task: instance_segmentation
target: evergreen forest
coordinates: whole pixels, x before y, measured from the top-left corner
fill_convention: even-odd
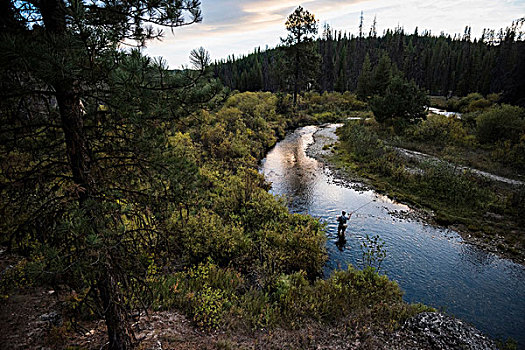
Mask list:
[[[377,34],[374,23],[369,32],[363,29],[356,35],[335,30],[326,25],[320,36],[315,42],[315,50],[318,56],[313,72],[314,76],[308,88],[320,92],[332,92],[357,91],[359,77],[379,65],[381,57],[387,56],[391,64],[391,71],[402,73],[408,80],[412,80],[429,94],[443,96],[465,96],[471,92],[478,92],[484,95],[492,93],[503,93],[503,101],[510,103],[523,105],[525,96],[525,44],[520,30],[523,20],[517,20],[506,28],[497,30],[486,28],[478,39],[472,36],[470,27],[465,27],[464,33],[452,35],[444,33],[437,35],[428,31],[406,33],[402,27],[387,30],[381,35]],[[231,56],[214,64],[215,75],[227,86],[234,90],[245,91],[290,91],[290,82],[286,76],[286,45],[277,48],[262,50],[258,48],[251,54],[239,57]]]

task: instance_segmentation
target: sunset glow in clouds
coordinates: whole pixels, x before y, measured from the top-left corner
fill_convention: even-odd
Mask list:
[[[299,5],[313,13],[319,21],[321,30],[323,23],[327,23],[334,29],[349,32],[355,35],[358,31],[360,12],[364,11],[364,31],[367,33],[376,15],[378,34],[382,34],[385,29],[400,26],[407,32],[412,32],[417,26],[420,33],[426,29],[437,35],[441,32],[450,33],[462,33],[466,25],[472,26],[472,36],[479,37],[484,28],[498,29],[508,26],[514,20],[525,16],[525,0],[333,0],[311,0],[303,1],[281,0],[202,0],[203,22],[175,29],[172,34],[170,28],[166,29],[163,41],[150,42],[145,52],[151,56],[162,56],[167,60],[171,68],[179,68],[183,64],[187,65],[190,51],[201,46],[208,50],[213,60],[223,59],[232,54],[238,55],[251,53],[257,47],[274,47],[280,43],[280,37],[286,37],[284,25],[287,16]]]

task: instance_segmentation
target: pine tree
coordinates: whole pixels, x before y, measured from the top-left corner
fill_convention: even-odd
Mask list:
[[[363,27],[364,17],[363,12],[362,10],[360,15],[359,30],[359,38],[362,39],[364,37],[363,32]]]
[[[333,91],[334,87],[334,69],[335,71],[334,62],[334,52],[333,37],[332,32],[330,27],[326,24],[324,28],[323,36],[323,40],[320,41],[320,49],[322,60],[322,68],[320,72],[320,89],[322,92],[327,91]]]
[[[287,53],[289,64],[293,70],[290,72],[293,88],[293,105],[297,105],[297,95],[301,89],[305,88],[315,80],[317,68],[318,68],[319,58],[313,43],[313,36],[318,32],[318,24],[313,14],[299,6],[293,13],[288,16],[285,26],[289,33],[287,37],[281,41],[287,45]]]
[[[146,251],[154,252],[151,241],[162,242],[163,223],[170,205],[184,199],[186,191],[180,191],[172,183],[192,180],[190,162],[170,153],[163,126],[175,119],[190,107],[192,98],[205,99],[205,94],[191,94],[188,86],[199,86],[198,80],[208,72],[204,66],[209,59],[204,52],[195,51],[194,59],[200,62],[198,70],[172,74],[167,72],[165,63],[144,57],[137,50],[127,53],[117,50],[120,43],[135,40],[140,47],[148,40],[160,37],[162,32],[150,25],[176,27],[201,21],[200,3],[196,0],[175,2],[102,0],[95,2],[85,1],[43,0],[37,1],[8,1],[9,10],[0,14],[1,120],[1,164],[12,158],[15,162],[11,172],[1,172],[1,212],[8,214],[11,219],[0,224],[10,244],[35,246],[46,254],[47,269],[61,277],[60,283],[88,292],[106,322],[110,349],[127,349],[133,347],[133,336],[128,321],[128,302],[137,298],[146,269],[143,258]],[[183,95],[172,94],[180,87],[189,92]],[[208,88],[209,93],[216,93],[216,88]]]
[[[369,36],[370,37],[372,38],[376,38],[377,36],[377,18],[375,15],[374,18],[373,23],[370,29]]]
[[[394,76],[390,82],[383,96],[375,95],[370,102],[370,107],[377,121],[381,123],[393,124],[398,132],[408,124],[413,123],[426,118],[426,107],[429,103],[428,98],[424,92],[419,89],[413,81],[409,82],[398,76]]]
[[[371,86],[372,92],[374,94],[383,95],[390,82],[392,75],[392,66],[390,58],[388,54],[384,53],[379,60],[378,64],[373,70]]]
[[[357,87],[357,94],[358,98],[364,101],[369,99],[373,93],[372,86],[372,71],[370,59],[369,55],[367,53],[363,62],[362,68],[359,77]]]

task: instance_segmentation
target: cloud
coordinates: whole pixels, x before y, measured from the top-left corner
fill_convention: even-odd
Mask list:
[[[299,4],[297,1],[289,0],[254,0],[250,1],[243,2],[243,8],[246,12],[267,13],[283,13],[289,13],[298,6],[301,5],[306,8],[307,6],[304,4],[315,2],[315,0],[311,0],[303,1]]]
[[[425,28],[438,35],[442,30],[446,33],[462,33],[466,25],[472,26],[472,35],[479,36],[484,28],[498,29],[510,25],[511,21],[525,15],[525,1],[521,0],[334,0],[305,0],[301,1],[283,0],[202,0],[203,22],[186,27],[175,28],[172,35],[168,29],[163,42],[150,42],[145,52],[154,56],[164,56],[172,67],[178,67],[183,63],[187,63],[189,52],[194,48],[202,46],[209,50],[213,59],[224,58],[233,53],[237,55],[252,52],[255,47],[275,46],[280,42],[279,38],[287,35],[284,26],[286,18],[296,7],[300,5],[312,12],[321,23],[327,22],[334,29],[357,33],[359,22],[360,12],[364,10],[364,19],[365,33],[368,31],[375,15],[377,18],[377,28],[379,33],[388,28],[393,28],[400,24],[409,33],[417,26],[421,33]]]

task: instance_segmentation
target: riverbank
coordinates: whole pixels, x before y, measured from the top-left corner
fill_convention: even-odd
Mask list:
[[[338,142],[338,138],[335,132],[336,128],[342,127],[344,124],[341,123],[337,124],[331,124],[330,127],[323,127],[314,133],[314,142],[306,150],[307,155],[323,163],[333,175],[334,179],[346,187],[362,191],[373,190],[381,194],[388,195],[387,192],[376,189],[373,183],[370,179],[359,174],[356,169],[355,164],[345,164],[339,160],[336,143]],[[400,218],[423,221],[433,225],[433,211],[420,207],[416,207],[409,211],[398,211],[391,213]],[[412,203],[404,203],[396,198],[390,198],[401,203],[410,205]]]
[[[357,317],[355,312],[335,323],[328,324],[311,320],[302,323],[301,327],[261,327],[250,329],[230,329],[206,330],[196,326],[194,321],[179,311],[150,311],[135,316],[131,324],[139,349],[165,350],[169,349],[188,350],[261,349],[427,349],[443,350],[460,347],[466,349],[498,349],[495,343],[473,327],[457,319],[438,313],[428,312],[420,313],[410,318],[394,332],[374,322],[381,309],[376,306]],[[45,349],[104,349],[107,345],[107,330],[103,320],[76,320],[73,324],[70,318],[63,316],[64,304],[68,302],[68,298],[58,291],[48,288],[32,286],[20,289],[9,298],[0,302],[0,342],[2,349],[40,350]],[[4,250],[0,250],[0,267],[2,271],[19,259],[15,256],[6,254]]]
[[[420,220],[432,225],[447,227],[460,233],[464,241],[477,246],[484,250],[495,254],[501,257],[510,259],[521,264],[525,264],[525,253],[523,249],[523,235],[515,221],[509,221],[502,215],[488,211],[479,219],[473,216],[465,218],[460,215],[456,215],[443,208],[443,204],[420,196],[409,191],[401,186],[396,186],[400,181],[395,181],[377,171],[366,162],[358,160],[347,151],[347,146],[341,144],[337,136],[333,130],[325,128],[319,130],[314,136],[316,141],[307,151],[309,155],[321,161],[344,182],[346,186],[352,187],[371,188],[390,197],[396,201],[409,205],[414,211],[409,213],[400,213],[401,216],[409,215],[414,219]],[[422,169],[417,169],[417,163],[406,163],[399,168],[399,172],[420,173]],[[505,184],[496,184],[498,193],[502,188],[508,190]],[[509,227],[514,227],[510,232],[506,231]],[[342,127],[343,123],[336,126]]]
[[[456,232],[427,225],[419,220],[413,220],[414,211],[362,186],[348,188],[328,169],[321,163],[305,154],[305,149],[317,146],[312,135],[320,129],[315,126],[301,127],[277,144],[262,162],[260,171],[272,185],[272,193],[287,198],[288,206],[293,213],[307,213],[324,222],[327,244],[328,260],[324,268],[325,276],[329,276],[333,270],[344,269],[349,265],[363,267],[363,244],[369,244],[367,237],[378,237],[386,251],[386,257],[381,266],[381,271],[397,283],[404,291],[404,301],[419,302],[444,310],[471,323],[496,338],[512,337],[520,342],[524,341],[522,334],[523,289],[524,273],[522,266],[498,258],[492,254],[485,253],[473,246],[464,243]],[[343,241],[337,234],[337,218],[343,208],[351,211],[364,205],[363,209],[353,215]],[[317,132],[317,140],[323,132]],[[405,216],[411,216],[411,220],[405,220]]]
[[[260,329],[249,332],[229,332],[223,331],[205,332],[193,325],[192,321],[180,312],[153,312],[136,319],[133,325],[136,337],[140,342],[139,349],[163,350],[171,349],[184,350],[265,349],[393,349],[424,349],[447,350],[451,348],[497,350],[496,344],[474,328],[456,319],[437,313],[423,313],[409,320],[404,327],[393,333],[388,333],[378,329],[371,329],[365,324],[356,332],[348,332],[349,320],[330,326],[317,323],[310,323],[299,329],[293,330],[280,328],[269,330]],[[102,321],[81,324],[82,330],[77,333],[64,333],[65,327],[56,325],[64,321],[60,318],[48,318],[45,308],[47,304],[56,305],[52,297],[42,297],[48,291],[42,290],[31,294],[23,294],[28,300],[22,306],[12,302],[5,310],[12,313],[2,318],[0,325],[0,340],[4,348],[9,349],[39,350],[44,349],[103,349],[106,344],[106,329]]]
[[[409,310],[404,302],[377,303],[364,308],[357,308],[336,322],[322,322],[307,318],[300,320],[297,326],[261,326],[253,328],[239,328],[224,324],[216,330],[205,329],[196,325],[195,321],[177,310],[151,311],[135,314],[131,324],[139,349],[177,349],[181,350],[230,349],[408,349],[428,349],[445,350],[455,346],[460,346],[467,349],[497,349],[495,343],[476,329],[456,319],[437,313],[419,313]],[[0,343],[4,349],[104,349],[107,345],[106,339],[107,333],[104,321],[99,319],[71,319],[65,316],[64,306],[72,302],[69,296],[48,287],[27,285],[0,302]],[[392,311],[399,312],[405,308],[405,312],[416,314],[399,326],[377,322]],[[6,272],[19,262],[20,258],[0,250],[0,271]],[[390,286],[383,285],[396,294],[397,287],[383,277],[382,281]],[[421,305],[418,309],[422,311],[430,309]],[[344,281],[340,281],[340,288],[345,289]],[[344,273],[338,275],[344,279]]]

